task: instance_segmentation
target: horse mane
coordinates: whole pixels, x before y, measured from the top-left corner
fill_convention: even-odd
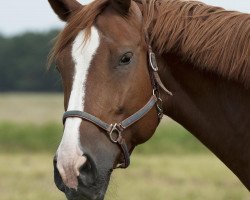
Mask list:
[[[227,11],[223,8],[210,6],[200,2],[195,1],[177,0],[142,0],[144,11],[144,21],[146,28],[149,28],[150,39],[153,47],[159,54],[170,53],[178,54],[183,58],[185,62],[189,62],[201,69],[214,72],[228,79],[232,79],[243,83],[248,87],[250,84],[250,15],[234,11]]]
[[[65,28],[59,34],[56,39],[56,42],[49,56],[49,66],[52,62],[56,61],[60,53],[67,45],[71,43],[74,38],[76,37],[80,30],[81,30],[85,29],[86,31],[84,41],[85,42],[87,41],[90,35],[90,31],[93,24],[94,24],[95,20],[97,17],[103,10],[107,5],[108,4],[108,0],[96,0],[87,5],[84,5],[82,9],[76,13],[73,13],[67,23]]]
[[[200,2],[185,0],[133,0],[143,4],[144,27],[149,30],[150,40],[154,49],[160,54],[169,53],[175,53],[181,56],[184,61],[191,62],[200,69],[214,72],[224,77],[243,82],[246,86],[250,85],[250,15],[234,11],[227,11],[223,8],[210,6]],[[80,30],[87,30],[85,41],[87,40],[90,33],[90,28],[94,23],[96,18],[104,9],[109,4],[109,0],[96,0],[85,6],[78,12],[73,14],[69,20],[65,28],[59,35],[49,58],[50,63],[57,59],[60,53],[76,36]]]

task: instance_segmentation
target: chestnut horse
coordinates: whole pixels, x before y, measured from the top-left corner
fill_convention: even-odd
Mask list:
[[[64,116],[64,133],[54,160],[56,186],[65,193],[68,199],[75,199],[100,200],[104,198],[112,170],[118,166],[126,168],[129,164],[129,157],[136,145],[143,143],[151,137],[159,123],[159,117],[162,113],[170,117],[185,127],[206,146],[235,173],[245,186],[250,190],[250,89],[250,15],[237,12],[227,11],[221,8],[209,6],[199,2],[175,0],[135,0],[96,0],[89,4],[83,6],[75,0],[48,0],[52,7],[61,20],[68,23],[59,36],[51,57],[55,62],[62,78],[64,93],[64,103],[66,112]],[[156,61],[152,51],[156,53]],[[167,87],[173,94],[166,91]]]

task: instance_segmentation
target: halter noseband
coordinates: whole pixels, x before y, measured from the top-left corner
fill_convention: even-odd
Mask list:
[[[159,86],[168,94],[172,96],[172,93],[166,89],[161,80],[158,73],[158,68],[155,55],[152,50],[150,45],[148,49],[149,65],[148,69],[149,71],[150,77],[153,88],[153,94],[150,99],[145,106],[135,113],[119,123],[109,124],[94,116],[86,112],[79,111],[75,110],[70,111],[66,111],[63,116],[63,124],[65,124],[66,119],[72,117],[80,118],[83,120],[89,121],[105,131],[105,134],[109,137],[110,141],[118,145],[122,152],[124,159],[123,163],[117,165],[117,168],[127,168],[130,164],[130,153],[122,134],[123,131],[139,120],[149,112],[156,104],[158,115],[159,121],[163,117],[162,101],[159,95]]]

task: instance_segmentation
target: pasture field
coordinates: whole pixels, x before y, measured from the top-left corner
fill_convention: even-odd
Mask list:
[[[250,200],[249,193],[234,175],[214,156],[203,146],[186,130],[169,119],[165,119],[161,124],[152,138],[145,144],[139,146],[132,155],[132,164],[127,170],[115,170],[111,180],[111,183],[105,200],[216,200]],[[65,199],[64,195],[55,188],[53,181],[53,176],[52,159],[55,151],[60,141],[62,134],[61,116],[63,112],[63,96],[60,94],[16,94],[0,94],[0,200],[61,200]]]
[[[55,121],[60,122],[63,112],[63,95],[59,93],[5,93],[1,94],[0,92],[0,122],[8,122],[25,123],[42,124],[51,122]]]
[[[132,155],[132,164],[127,170],[117,170],[113,175],[109,189],[105,200],[202,200],[249,200],[249,193],[229,171],[213,156],[205,154],[201,155],[181,155],[177,156],[167,155],[137,155]],[[0,200],[65,200],[64,195],[54,186],[53,181],[52,154],[0,154]]]

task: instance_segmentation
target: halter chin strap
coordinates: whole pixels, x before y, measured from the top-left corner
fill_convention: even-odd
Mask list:
[[[105,131],[105,133],[109,138],[111,142],[118,144],[123,154],[124,160],[122,164],[118,164],[117,168],[127,168],[130,164],[130,153],[122,133],[126,129],[139,120],[144,116],[156,105],[159,121],[163,116],[162,101],[160,97],[159,91],[159,87],[163,89],[167,94],[172,96],[172,93],[166,89],[161,80],[158,73],[158,68],[155,55],[152,50],[151,46],[149,46],[149,50],[148,54],[149,58],[149,66],[148,68],[150,76],[153,89],[153,94],[150,99],[146,104],[146,105],[139,110],[135,113],[119,123],[109,124],[94,116],[86,112],[74,110],[70,111],[66,111],[63,116],[63,124],[65,124],[67,118],[75,117],[84,120],[88,121],[94,124]]]

